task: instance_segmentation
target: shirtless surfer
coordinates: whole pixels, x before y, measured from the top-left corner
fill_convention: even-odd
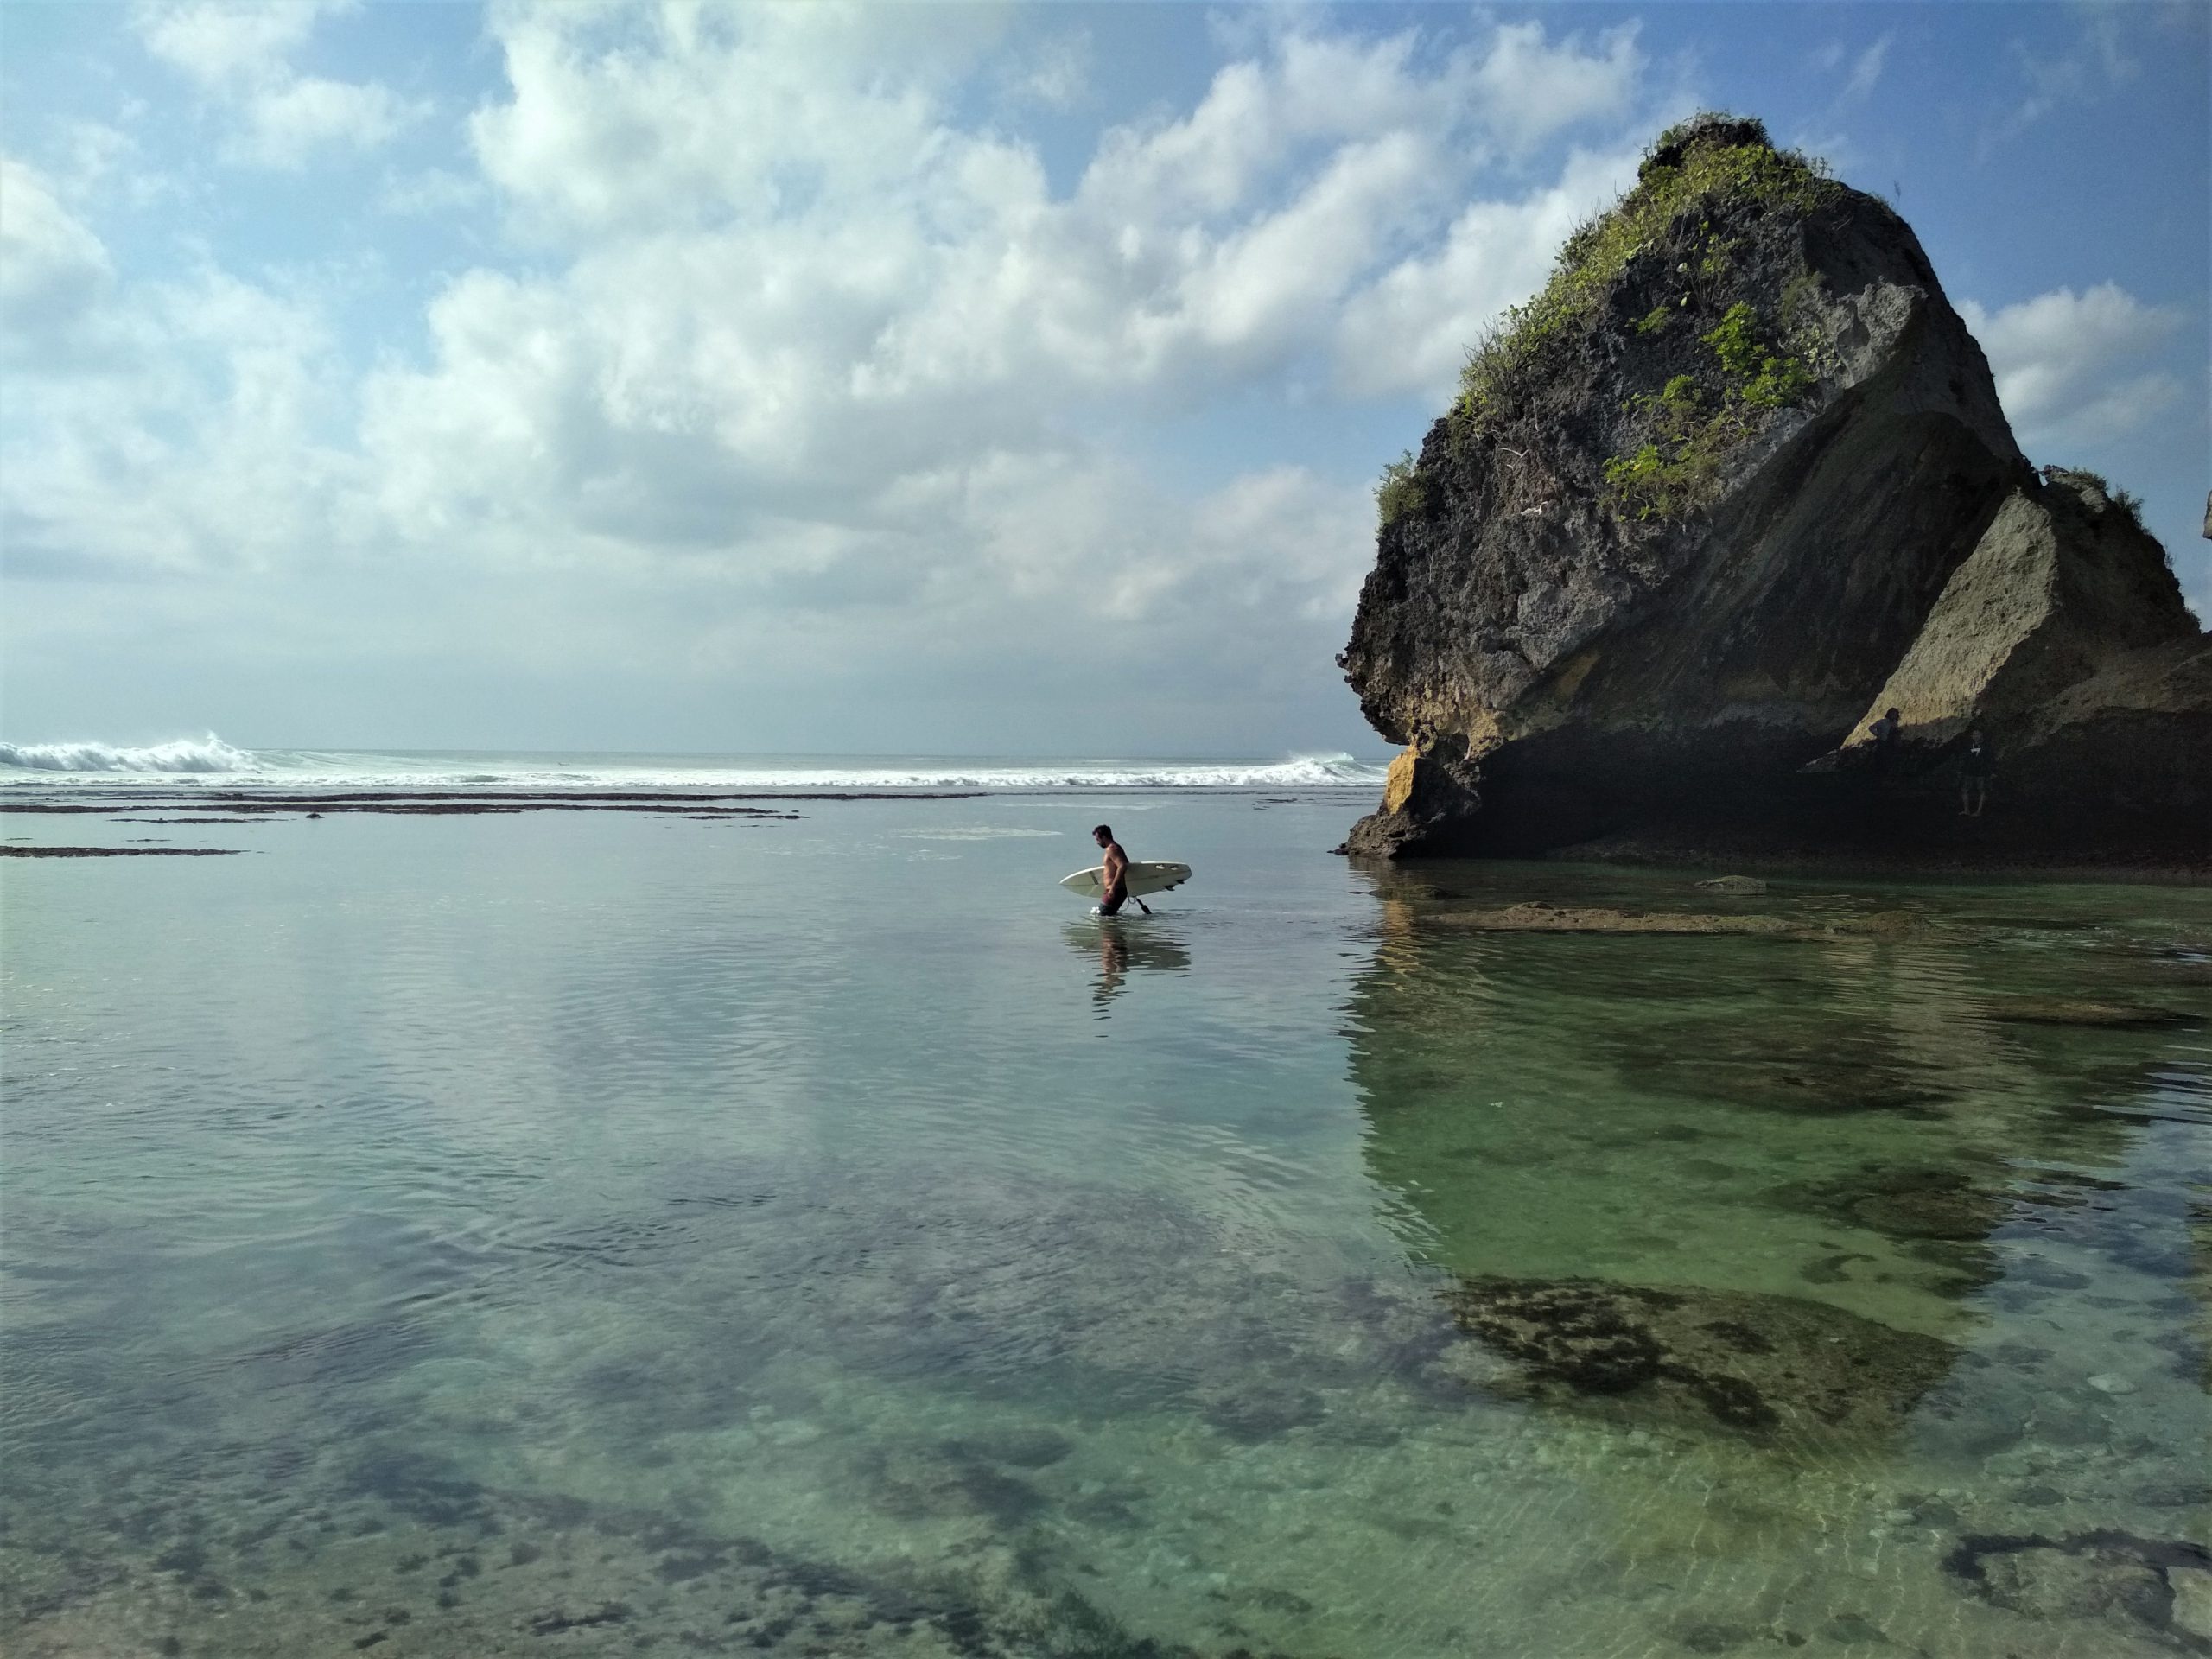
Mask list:
[[[1093,830],[1094,841],[1103,850],[1103,862],[1101,875],[1103,899],[1097,909],[1099,914],[1111,916],[1118,913],[1127,899],[1126,874],[1129,861],[1124,850],[1114,838],[1110,826],[1102,823]]]

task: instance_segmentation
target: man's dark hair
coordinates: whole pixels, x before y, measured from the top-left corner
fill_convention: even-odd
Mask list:
[[[1891,721],[1895,721],[1900,719],[1900,710],[1895,708],[1886,709],[1885,717]]]
[[[1094,827],[1092,833],[1094,838],[1103,838],[1110,841],[1113,837],[1110,826],[1103,823]]]

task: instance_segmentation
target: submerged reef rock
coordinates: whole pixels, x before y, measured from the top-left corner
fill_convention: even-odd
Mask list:
[[[1889,1327],[1825,1304],[1785,1298],[1688,1288],[1659,1289],[1585,1279],[1551,1281],[1466,1279],[1446,1299],[1459,1325],[1519,1366],[1530,1393],[1586,1403],[1612,1402],[1633,1415],[1714,1422],[1746,1432],[1813,1431],[1886,1436],[1894,1433],[1916,1402],[1950,1371],[1955,1351],[1942,1339]]]
[[[2107,856],[2115,836],[2162,849],[2198,845],[2212,785],[2212,658],[2158,543],[2141,530],[2133,499],[2088,474],[2031,468],[2006,424],[1985,357],[1953,308],[1911,229],[1884,202],[1772,146],[1759,123],[1707,114],[1662,134],[1624,198],[1567,239],[1548,285],[1471,352],[1459,397],[1413,454],[1385,471],[1377,550],[1341,664],[1376,729],[1403,746],[1379,811],[1357,824],[1344,850],[1366,855],[1522,854],[1643,833],[1694,844],[1700,825],[1791,848],[1859,841],[1904,853],[1954,782],[1967,726],[1980,721],[1999,758],[1995,815],[1974,821],[1974,847],[2003,852],[2008,842]],[[1876,760],[1864,728],[1890,705],[1903,709],[1901,742]]]
[[[1728,915],[1619,909],[1607,906],[1559,906],[1536,899],[1495,909],[1434,912],[1423,918],[1431,925],[1489,932],[1530,932],[1757,936],[1821,944],[1854,936],[1900,939],[1923,931],[1920,918],[1907,912],[1889,912],[1813,922],[1796,922],[1780,917],[1750,914]],[[1763,882],[1747,887],[1727,887],[1724,891],[1740,893],[1761,890]]]
[[[2063,1537],[1974,1535],[1964,1538],[1943,1564],[1973,1593],[2010,1611],[2044,1622],[2125,1617],[2172,1641],[2184,1651],[2212,1651],[2212,1631],[2204,1618],[2204,1585],[2212,1580],[2212,1551],[2187,1540],[2145,1538],[2108,1529]]]

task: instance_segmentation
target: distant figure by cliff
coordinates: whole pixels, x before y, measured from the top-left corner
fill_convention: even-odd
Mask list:
[[[1899,709],[1891,707],[1868,728],[1872,742],[1872,767],[1878,779],[1885,779],[1891,775],[1897,749],[1901,730],[1901,715]]]
[[[1989,783],[1994,773],[1994,753],[1979,723],[1969,729],[1961,766],[1961,816],[1980,817],[1986,803]]]

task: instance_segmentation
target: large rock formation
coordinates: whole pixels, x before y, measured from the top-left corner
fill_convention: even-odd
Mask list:
[[[1983,722],[1999,753],[2002,786],[1984,836],[2002,839],[2027,801],[2065,809],[2035,819],[2074,837],[2140,831],[2169,846],[2212,800],[2212,656],[2131,503],[2086,474],[2035,474],[2012,439],[1981,352],[1951,306],[1910,227],[1885,204],[1771,147],[1758,123],[1704,116],[1662,135],[1624,200],[1568,241],[1549,286],[1474,353],[1453,407],[1384,481],[1378,550],[1341,664],[1376,728],[1404,746],[1380,811],[1356,826],[1347,849],[1363,853],[1517,852],[1700,825],[1770,826],[1793,840],[1868,831],[1866,720],[1893,702],[1904,709],[1904,740],[1882,789],[1949,788],[1948,766],[1969,721]]]

